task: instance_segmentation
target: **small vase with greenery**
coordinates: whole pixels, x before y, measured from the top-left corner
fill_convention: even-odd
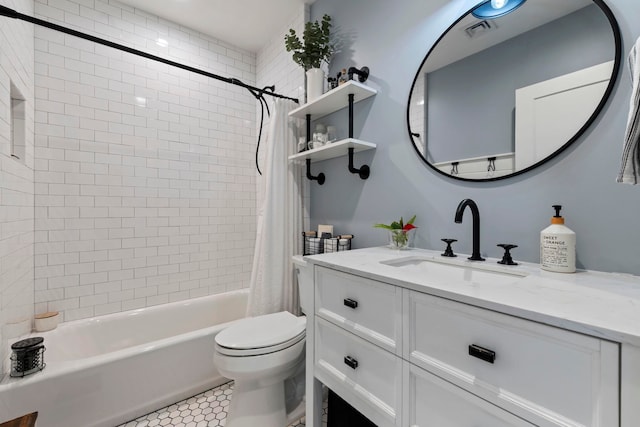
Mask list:
[[[307,92],[308,102],[316,98],[322,94],[324,86],[324,76],[320,68],[321,64],[328,61],[331,56],[334,52],[334,47],[330,40],[331,17],[325,14],[320,22],[306,22],[301,41],[294,29],[289,29],[289,34],[285,35],[285,47],[288,52],[293,52],[293,60],[305,70],[307,78]]]
[[[406,249],[410,246],[415,230],[417,227],[413,224],[416,218],[415,214],[410,220],[404,223],[402,216],[399,221],[394,221],[390,224],[375,224],[374,227],[388,230],[389,238],[389,247],[397,249]]]

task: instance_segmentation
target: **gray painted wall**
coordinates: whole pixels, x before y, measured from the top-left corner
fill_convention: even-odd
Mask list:
[[[640,188],[616,183],[631,88],[629,71],[624,68],[610,100],[592,127],[571,147],[547,164],[521,176],[489,183],[468,183],[441,176],[426,166],[413,148],[406,127],[406,104],[414,75],[429,48],[454,19],[475,5],[473,0],[399,0],[392,2],[384,0],[355,1],[333,0],[317,0],[312,7],[312,19],[318,19],[324,12],[332,15],[336,31],[345,41],[342,51],[332,61],[332,71],[352,64],[369,66],[373,72],[368,84],[380,90],[377,95],[356,105],[355,131],[361,138],[378,144],[377,150],[355,154],[355,164],[371,164],[371,176],[366,182],[347,172],[347,157],[312,164],[312,173],[323,172],[328,176],[325,185],[312,184],[311,209],[312,226],[322,223],[334,224],[336,233],[355,233],[354,248],[385,244],[385,231],[371,227],[376,222],[388,222],[400,216],[418,215],[416,247],[441,249],[443,237],[457,238],[456,252],[469,253],[471,249],[471,218],[466,211],[462,225],[453,222],[456,207],[463,198],[472,198],[478,203],[481,214],[481,248],[484,255],[498,256],[501,250],[494,245],[509,242],[520,246],[512,252],[516,260],[539,262],[539,232],[549,224],[553,204],[562,204],[567,223],[577,234],[577,264],[582,268],[639,274],[640,227],[636,222],[640,208]],[[636,0],[608,0],[608,4],[617,18],[621,29],[625,55],[640,33],[640,2]],[[333,115],[330,119],[339,126],[339,132],[346,133],[346,110]]]
[[[578,11],[428,74],[427,102],[429,118],[427,146],[434,162],[440,162],[492,155],[514,151],[514,114],[516,89],[605,62],[613,59],[615,43],[608,20],[597,6],[593,5]]]

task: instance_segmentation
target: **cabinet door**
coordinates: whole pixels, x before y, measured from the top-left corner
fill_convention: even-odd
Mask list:
[[[535,427],[534,425],[480,398],[414,365],[405,362],[404,368],[405,376],[405,394],[408,398],[405,404],[407,412],[407,425],[414,427]]]
[[[619,424],[619,346],[611,342],[440,298],[410,291],[408,298],[409,335],[405,357],[411,362],[537,425],[546,427],[569,426],[612,427]]]

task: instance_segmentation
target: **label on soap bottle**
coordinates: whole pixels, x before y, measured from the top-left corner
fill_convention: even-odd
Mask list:
[[[541,233],[540,251],[540,261],[542,269],[555,272],[571,273],[575,272],[575,233],[545,233]]]

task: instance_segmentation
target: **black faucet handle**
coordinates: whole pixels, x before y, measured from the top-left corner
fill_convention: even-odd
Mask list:
[[[444,253],[441,254],[441,256],[448,257],[457,257],[457,255],[453,252],[451,244],[458,241],[456,240],[458,239],[452,239],[442,238],[444,239],[440,239],[447,244],[447,246]]]
[[[507,265],[518,265],[518,263],[514,262],[510,253],[510,250],[518,247],[517,245],[511,244],[499,244],[496,246],[503,248],[505,252],[504,253],[502,260],[501,260],[496,263]]]

